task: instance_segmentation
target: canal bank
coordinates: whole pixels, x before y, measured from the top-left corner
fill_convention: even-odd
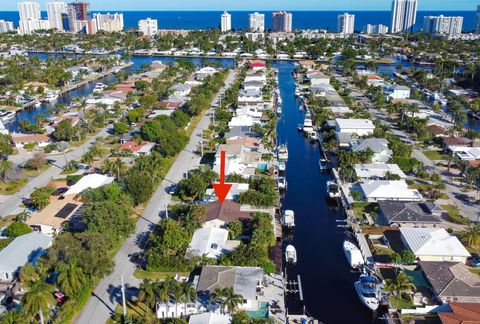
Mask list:
[[[295,83],[292,74],[294,63],[290,62],[276,62],[273,66],[279,70],[279,86],[283,104],[283,113],[278,122],[277,131],[279,144],[287,143],[289,152],[289,156],[286,174],[288,189],[282,200],[282,210],[290,209],[295,211],[296,228],[292,239],[287,238],[285,244],[292,243],[296,248],[298,256],[298,262],[295,267],[287,268],[288,280],[296,280],[298,273],[301,277],[303,298],[306,309],[310,315],[325,323],[371,323],[376,321],[376,315],[363,306],[358,298],[354,289],[353,283],[358,280],[359,274],[351,271],[344,255],[342,245],[346,235],[343,228],[337,227],[337,221],[345,218],[341,209],[326,199],[326,182],[332,178],[330,174],[320,172],[318,163],[320,156],[319,144],[313,144],[296,129],[297,124],[303,123],[304,115],[298,110],[299,104],[295,97]]]

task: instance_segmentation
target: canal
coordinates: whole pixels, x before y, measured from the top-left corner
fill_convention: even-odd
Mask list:
[[[351,271],[344,255],[342,246],[345,236],[343,228],[337,228],[337,220],[344,219],[341,209],[326,200],[326,182],[330,179],[330,175],[320,172],[318,163],[320,155],[319,144],[313,144],[296,129],[297,124],[303,123],[304,115],[298,110],[299,104],[295,97],[295,84],[293,75],[294,63],[290,62],[277,62],[272,65],[279,70],[279,87],[283,103],[282,107],[283,113],[278,122],[277,130],[279,143],[284,143],[288,144],[289,156],[286,174],[288,189],[282,200],[282,210],[290,209],[295,211],[296,228],[292,240],[284,243],[291,243],[296,247],[298,258],[297,264],[287,270],[289,280],[295,280],[300,273],[303,290],[304,303],[309,314],[324,323],[371,323],[376,321],[376,316],[362,305],[356,294],[353,284],[360,275]]]

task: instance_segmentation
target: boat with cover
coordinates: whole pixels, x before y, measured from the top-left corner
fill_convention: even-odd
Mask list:
[[[297,253],[295,247],[292,245],[287,245],[287,246],[285,250],[285,258],[287,263],[296,264],[297,262]]]
[[[323,158],[322,157],[319,161],[319,164],[320,170],[329,170],[330,168],[329,164],[327,160]]]
[[[284,177],[280,177],[277,179],[278,187],[281,191],[282,190],[286,189],[287,185],[286,179]]]
[[[348,262],[352,268],[358,268],[364,265],[364,261],[363,256],[359,248],[353,243],[347,240],[345,240],[343,244],[343,249]]]
[[[285,172],[286,170],[286,163],[284,162],[279,162],[278,167],[279,172]]]
[[[281,222],[282,220],[282,225],[287,228],[291,228],[295,227],[295,220],[294,211],[292,210],[285,210],[282,216]]]
[[[333,181],[327,181],[327,190],[328,196],[332,199],[340,198],[341,196],[339,185]]]
[[[379,300],[377,290],[377,285],[379,284],[378,279],[373,276],[365,274],[362,274],[358,280],[354,284],[355,289],[362,303],[370,309],[374,311],[379,307]]]
[[[288,159],[288,149],[286,145],[284,144],[283,144],[278,147],[278,160],[281,162],[286,162]]]

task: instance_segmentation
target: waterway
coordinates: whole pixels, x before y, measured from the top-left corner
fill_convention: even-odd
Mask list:
[[[331,178],[330,174],[320,172],[318,163],[320,155],[320,149],[318,144],[312,144],[296,128],[297,124],[303,123],[304,114],[298,110],[299,104],[294,95],[295,84],[292,72],[295,65],[291,62],[276,62],[272,65],[279,70],[279,86],[282,99],[283,114],[277,123],[278,143],[286,143],[289,151],[286,175],[288,189],[282,199],[282,209],[290,209],[295,211],[296,228],[292,239],[284,243],[291,243],[296,247],[298,258],[297,264],[293,267],[287,268],[288,280],[295,280],[300,273],[303,290],[304,304],[308,313],[323,323],[371,323],[376,321],[376,315],[369,311],[359,300],[354,289],[353,283],[358,279],[359,274],[351,271],[344,255],[342,245],[346,235],[342,228],[338,228],[336,220],[345,219],[341,209],[326,199],[326,182]]]

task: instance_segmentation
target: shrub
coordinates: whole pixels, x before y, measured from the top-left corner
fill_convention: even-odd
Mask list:
[[[83,176],[84,175],[69,175],[66,177],[67,183],[70,187],[71,186],[77,183]]]
[[[25,223],[19,222],[15,222],[11,224],[10,224],[6,230],[5,232],[6,236],[10,238],[14,238],[20,236],[30,233],[32,231],[30,227]]]

